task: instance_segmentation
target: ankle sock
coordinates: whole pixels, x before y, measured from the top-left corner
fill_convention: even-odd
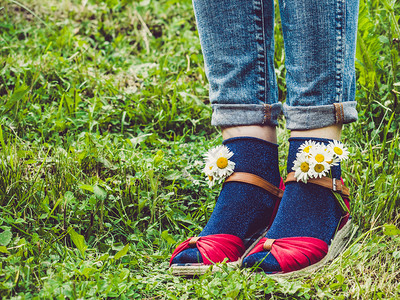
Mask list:
[[[279,206],[278,211],[273,223],[267,233],[265,237],[275,239],[290,237],[313,237],[324,241],[329,245],[334,235],[342,215],[340,207],[337,203],[335,198],[329,189],[310,183],[305,184],[301,182],[289,182],[286,185],[284,194]],[[266,251],[262,251],[251,255],[245,258],[243,262],[244,266],[249,267],[257,266],[263,269],[266,273],[282,271],[276,259]],[[310,140],[321,143],[327,144],[332,140],[316,138],[289,138],[290,144],[287,165],[287,172],[291,173],[300,146],[306,141]],[[340,165],[331,168],[333,177],[340,180],[341,174]]]
[[[228,182],[224,184],[215,206],[214,210],[207,224],[199,236],[204,236],[218,234],[230,234],[241,238],[244,242],[246,247],[250,246],[254,235],[254,240],[260,235],[262,230],[265,230],[270,221],[277,198],[259,187],[250,184],[239,182]],[[278,145],[260,139],[249,137],[238,137],[225,140],[223,144],[229,148],[234,154],[230,159],[235,163],[235,167],[234,172],[245,172],[254,174],[259,176],[278,187],[281,179],[279,174],[278,159]],[[196,263],[202,263],[202,258],[198,248],[191,248],[183,251],[176,256],[171,264]]]

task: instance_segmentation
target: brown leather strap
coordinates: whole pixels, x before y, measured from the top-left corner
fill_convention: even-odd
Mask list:
[[[199,237],[192,237],[189,241],[189,243],[188,243],[191,248],[195,248],[196,246],[197,241],[201,238]]]
[[[323,187],[328,188],[336,192],[337,192],[346,197],[350,197],[350,193],[349,188],[348,188],[344,185],[343,185],[341,180],[334,179],[327,177],[320,177],[322,178],[311,179],[307,180],[307,183],[310,183],[318,185]],[[285,182],[285,183],[290,182],[297,182],[297,180],[294,175],[295,175],[295,172],[290,172],[292,173],[289,173]]]
[[[231,182],[233,181],[238,182],[242,182],[255,185],[262,188],[268,192],[280,198],[282,198],[283,194],[283,190],[280,189],[275,186],[262,178],[254,174],[243,172],[235,172],[224,181],[226,182]]]
[[[270,251],[272,247],[272,245],[275,241],[275,239],[267,239],[263,245],[263,250]]]

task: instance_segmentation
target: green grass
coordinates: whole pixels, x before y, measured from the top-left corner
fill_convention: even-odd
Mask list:
[[[47,299],[122,298],[172,299],[335,298],[395,299],[400,297],[400,217],[400,128],[400,31],[399,26],[400,4],[393,0],[361,0],[356,64],[358,81],[357,94],[359,122],[345,126],[343,137],[353,154],[344,167],[344,177],[351,189],[353,219],[358,228],[347,250],[332,263],[310,276],[296,279],[276,280],[263,275],[228,269],[213,275],[207,274],[196,279],[173,277],[168,270],[169,257],[176,245],[186,237],[199,233],[211,214],[218,191],[208,189],[201,173],[203,152],[221,142],[221,135],[209,124],[211,114],[200,46],[190,1],[165,0],[155,1],[109,0],[105,1],[49,0],[28,0],[24,1],[2,0],[0,4],[0,297],[16,299]],[[278,14],[276,21],[276,65],[281,100],[286,96],[283,48]],[[284,176],[288,134],[282,122],[279,132],[281,171]]]

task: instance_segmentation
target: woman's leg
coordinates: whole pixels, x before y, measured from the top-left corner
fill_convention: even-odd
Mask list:
[[[294,1],[280,0],[280,7],[285,45],[288,95],[284,110],[288,129],[292,129],[287,166],[287,173],[293,172],[294,162],[302,144],[309,140],[327,145],[332,139],[340,139],[342,124],[357,120],[356,104],[354,100],[355,88],[355,75],[354,68],[358,0],[298,0]],[[324,245],[330,245],[343,214],[338,203],[330,189],[312,183],[288,182],[276,217],[266,236],[269,240],[296,237],[311,237],[323,241]],[[259,265],[265,272],[289,271],[284,265],[286,257],[282,258],[275,252],[275,256],[265,250],[248,256],[243,263],[249,267]],[[340,165],[332,167],[332,177],[340,180],[341,176]],[[294,265],[293,269],[299,269],[315,262],[309,256],[304,265]],[[266,245],[264,249],[273,249]]]
[[[210,99],[213,109],[212,124],[221,127],[225,145],[234,153],[231,160],[235,162],[235,172],[244,172],[254,174],[278,187],[280,182],[275,127],[282,107],[278,100],[278,94],[273,62],[274,48],[273,34],[274,14],[274,5],[273,0],[264,1],[258,0],[245,1],[237,0],[193,0],[194,9],[205,63],[206,74],[210,85]],[[265,230],[270,220],[277,198],[256,185],[240,182],[227,182],[223,186],[210,219],[200,235],[201,237],[219,234],[229,234],[240,238],[247,248],[255,237]],[[197,248],[183,250],[172,259],[172,264],[182,264],[202,262],[204,258]]]
[[[273,62],[274,48],[273,32],[274,14],[273,0],[264,1],[258,0],[245,1],[235,0],[193,0],[194,9],[204,58],[206,74],[209,82],[210,92],[210,100],[213,108],[212,125],[224,127],[247,125],[264,125],[277,126],[277,118],[281,111],[281,105],[278,101],[278,94]]]
[[[355,59],[357,19],[358,13],[358,0],[298,0],[294,1],[280,0],[280,7],[285,48],[287,74],[286,79],[288,91],[287,98],[284,109],[288,130],[306,130],[325,127],[336,124],[343,124],[355,121],[357,116],[355,97],[355,88],[356,84],[354,63]]]

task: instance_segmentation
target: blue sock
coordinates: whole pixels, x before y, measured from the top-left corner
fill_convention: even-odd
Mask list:
[[[337,228],[339,222],[342,215],[340,207],[337,203],[332,193],[329,189],[313,184],[305,184],[301,182],[289,182],[286,185],[284,194],[274,221],[266,235],[267,238],[277,239],[287,237],[312,237],[320,239],[324,241],[329,245]],[[243,262],[244,266],[249,267],[258,266],[266,272],[273,272],[282,271],[276,259],[266,251],[263,252],[259,252],[245,258]],[[287,165],[287,173],[293,172],[292,168],[299,148],[304,142],[310,140],[327,144],[332,140],[316,138],[289,138],[290,144]],[[331,168],[333,177],[339,179],[341,175],[340,165]]]
[[[229,234],[234,235],[242,239],[246,248],[265,230],[270,221],[277,198],[259,187],[250,184],[239,182],[228,182],[225,183],[216,203],[214,210],[207,224],[199,236],[204,236],[218,234]],[[222,143],[229,148],[234,154],[230,159],[235,163],[235,167],[234,172],[245,172],[257,175],[268,181],[279,188],[280,178],[278,163],[278,145],[260,139],[249,137],[238,137],[226,140]],[[201,263],[202,259],[201,255],[197,248],[190,248],[179,253],[174,259],[172,264],[193,263]]]

